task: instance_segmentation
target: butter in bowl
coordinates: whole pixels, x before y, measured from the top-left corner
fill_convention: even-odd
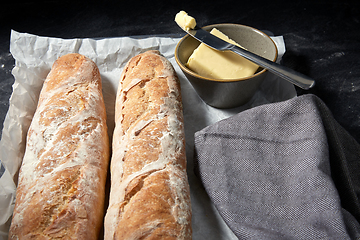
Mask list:
[[[186,35],[178,43],[175,50],[175,58],[177,63],[200,97],[209,105],[218,108],[231,108],[243,105],[249,101],[255,93],[268,73],[268,70],[262,68],[250,61],[232,52],[222,52],[212,49],[195,39],[190,35]],[[216,24],[203,27],[203,29],[224,40],[237,45],[249,51],[275,62],[278,55],[277,47],[271,38],[263,32],[248,26],[237,24]],[[187,15],[184,11],[182,18],[186,27],[194,27],[194,21],[187,19]],[[179,21],[179,13],[176,17],[175,21]]]

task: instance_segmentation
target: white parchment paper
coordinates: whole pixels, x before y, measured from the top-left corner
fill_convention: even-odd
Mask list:
[[[76,52],[85,55],[95,61],[99,68],[103,83],[103,92],[107,113],[109,134],[111,138],[114,125],[114,117],[115,97],[119,79],[122,69],[130,58],[146,50],[157,49],[173,64],[181,82],[183,100],[188,168],[193,214],[193,239],[219,240],[224,239],[236,239],[235,235],[227,227],[210,201],[200,182],[194,174],[193,165],[194,133],[204,127],[242,111],[258,105],[286,100],[296,96],[296,92],[293,85],[271,74],[270,73],[254,96],[246,105],[232,109],[216,109],[205,104],[198,96],[176,63],[174,55],[175,47],[180,38],[167,37],[163,36],[126,37],[97,39],[65,39],[45,37],[11,31],[10,51],[15,60],[15,66],[12,72],[15,78],[9,109],[4,122],[4,127],[0,144],[0,159],[5,171],[0,172],[0,239],[6,239],[14,204],[17,174],[24,154],[26,134],[36,107],[39,94],[43,83],[54,61],[59,57],[67,53]],[[282,36],[273,37],[279,51],[279,62],[286,49]]]

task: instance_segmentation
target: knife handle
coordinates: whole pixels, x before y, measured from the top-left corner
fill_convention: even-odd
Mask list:
[[[228,49],[239,55],[251,61],[273,73],[282,78],[286,80],[303,89],[307,90],[311,88],[315,85],[315,81],[309,77],[294,70],[284,66],[271,61],[253,53],[239,47],[235,45]]]

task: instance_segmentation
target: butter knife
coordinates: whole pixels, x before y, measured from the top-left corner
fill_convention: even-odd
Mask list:
[[[281,65],[271,61],[258,55],[237,46],[227,42],[219,38],[203,29],[199,28],[194,29],[186,30],[180,27],[183,30],[196,39],[210,47],[216,50],[223,51],[231,51],[251,61],[273,73],[278,76],[303,89],[307,90],[311,88],[315,85],[315,81],[309,77],[294,70]]]

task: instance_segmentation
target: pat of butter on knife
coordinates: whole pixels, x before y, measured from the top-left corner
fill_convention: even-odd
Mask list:
[[[208,78],[219,79],[236,79],[250,76],[255,73],[259,66],[256,64],[232,52],[222,52],[212,49],[204,44],[202,42],[194,51],[189,58],[187,63],[187,67],[198,74]],[[210,33],[222,39],[223,40],[238,46],[241,47],[241,46],[217,29],[213,28]]]
[[[182,28],[187,31],[188,30],[193,29],[196,25],[196,20],[192,17],[188,15],[185,11],[180,11],[180,12],[176,14],[175,18],[175,22]]]

